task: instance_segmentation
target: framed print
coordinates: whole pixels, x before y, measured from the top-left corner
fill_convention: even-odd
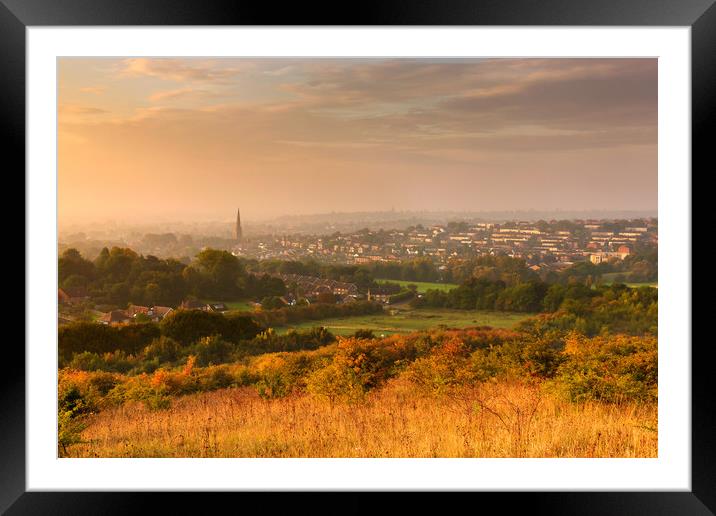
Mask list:
[[[375,491],[466,491],[515,508],[515,502],[549,513],[713,513],[713,420],[704,345],[691,338],[692,169],[706,154],[706,130],[712,125],[715,10],[710,2],[528,5],[523,2],[412,6],[384,3],[349,17],[309,8],[274,12],[252,5],[133,4],[2,1],[3,122],[9,149],[24,163],[27,195],[26,349],[12,349],[4,387],[2,508],[12,514],[39,512],[128,512],[154,497],[187,512],[187,499],[172,492],[351,491],[350,510],[362,511]]]

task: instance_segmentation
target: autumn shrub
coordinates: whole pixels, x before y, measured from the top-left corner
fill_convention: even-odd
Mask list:
[[[127,401],[141,401],[147,395],[150,388],[148,374],[135,375],[137,376],[126,377],[125,381],[115,386],[108,394],[106,398],[107,402],[111,404],[120,405]]]
[[[61,359],[60,364],[61,367],[65,366],[73,369],[87,371],[104,370],[108,367],[106,363],[99,354],[87,351],[74,354],[71,360],[67,361]]]
[[[252,385],[256,383],[259,379],[258,375],[252,372],[247,366],[243,365],[240,365],[231,367],[230,371],[234,380],[235,385],[240,387]]]
[[[280,398],[286,396],[290,391],[289,387],[284,377],[280,373],[274,372],[270,372],[261,376],[261,378],[256,382],[255,386],[259,396],[265,399],[271,399]]]
[[[438,332],[432,347],[412,362],[406,371],[404,377],[424,390],[435,393],[440,393],[458,386],[473,384],[495,378],[548,378],[553,376],[565,358],[562,353],[563,345],[559,339],[554,340],[529,336],[508,331],[481,330]]]
[[[148,391],[141,399],[149,410],[168,410],[171,406],[171,397],[167,394],[160,391]]]
[[[101,371],[121,373],[127,373],[139,365],[140,360],[137,356],[129,355],[121,350],[99,354],[87,351],[74,354],[71,360],[61,363],[63,365],[73,369],[85,371]]]
[[[408,341],[403,341],[398,338],[390,338],[372,341],[353,338],[347,338],[339,340],[333,363],[339,366],[344,365],[354,370],[359,376],[363,385],[367,389],[372,389],[382,384],[388,379],[394,376],[404,367],[403,363],[413,359],[416,355],[413,345]]]
[[[88,383],[90,391],[96,391],[99,396],[103,397],[117,385],[121,382],[121,376],[107,372],[101,371],[89,376]]]
[[[506,363],[515,368],[516,359],[506,358],[492,350],[503,346],[505,342],[512,342],[519,334],[505,330],[493,330],[486,328],[468,330],[436,330],[405,335],[396,335],[380,339],[340,338],[330,365],[325,371],[315,371],[306,381],[311,392],[334,398],[346,397],[356,399],[358,393],[364,393],[407,371],[413,382],[436,392],[454,385],[468,383],[474,379],[492,376],[507,369]],[[470,358],[477,350],[482,353]]]
[[[284,369],[286,365],[285,353],[264,354],[252,362],[252,371],[256,374],[258,378],[254,385],[257,391],[262,398],[269,399],[281,397],[285,396],[288,392],[287,383],[284,378]]]
[[[170,372],[160,369],[151,375],[144,374],[126,377],[123,382],[117,384],[113,389],[109,391],[105,399],[107,404],[120,405],[129,401],[141,402],[150,410],[168,409],[171,405],[171,395],[182,393]]]
[[[69,447],[73,445],[83,443],[82,432],[88,425],[84,420],[76,417],[71,411],[64,410],[58,410],[58,447],[60,456],[67,456]]]
[[[567,338],[564,352],[566,356],[564,361],[559,367],[554,384],[571,400],[577,402],[592,400],[615,402],[627,400],[657,400],[658,360],[658,347],[657,338],[653,336],[645,336],[609,335],[590,338],[573,332]]]
[[[533,377],[546,378],[550,378],[555,375],[559,367],[567,358],[562,352],[564,348],[564,343],[560,338],[541,337],[523,339],[516,347],[514,343],[510,349],[519,348],[519,358],[523,369],[526,374]]]
[[[195,345],[193,349],[197,359],[197,365],[202,366],[214,365],[229,362],[232,358],[232,354],[235,348],[234,345],[224,340],[217,335],[202,337],[199,342]]]
[[[215,390],[229,387],[236,384],[236,379],[227,366],[215,366],[207,368],[197,373],[196,378],[196,386],[198,391],[202,392]]]
[[[405,378],[412,382],[422,390],[435,394],[443,393],[447,390],[458,385],[463,385],[473,381],[473,375],[468,365],[468,360],[470,356],[469,348],[465,345],[463,341],[455,337],[437,346],[433,347],[427,355],[417,359],[410,364],[403,376]]]
[[[83,371],[63,370],[58,376],[58,448],[60,456],[65,456],[69,446],[83,442],[80,434],[86,427],[86,416],[98,410],[99,400],[108,384],[108,378],[104,376],[94,381],[89,373]]]
[[[89,401],[78,385],[74,384],[69,384],[59,392],[58,399],[58,406],[61,412],[66,412],[74,416],[91,412],[94,408],[93,404]]]
[[[102,398],[111,388],[106,388],[109,382],[114,382],[114,375],[103,373],[95,373],[70,369],[62,369],[58,375],[58,408],[71,411],[73,415],[88,414],[99,410],[102,403]]]
[[[557,334],[562,335],[574,329],[577,324],[577,315],[561,312],[541,314],[526,319],[517,323],[515,329],[520,332],[530,335],[539,336],[552,335]]]
[[[498,346],[486,349],[478,349],[471,354],[466,366],[469,370],[471,378],[475,382],[481,382],[493,379],[511,379],[523,376],[523,371],[516,355],[513,350],[516,345],[508,345],[503,346]]]
[[[154,340],[143,350],[143,359],[149,361],[156,360],[160,363],[164,363],[176,361],[180,357],[182,350],[182,346],[175,340],[169,337],[162,336]]]
[[[286,396],[292,392],[305,388],[304,378],[313,365],[307,353],[296,352],[298,353],[277,353],[262,355],[253,361],[251,369],[257,377],[255,384],[258,393],[264,398],[276,398]]]
[[[364,376],[360,373],[360,358],[349,361],[344,359],[335,361],[327,366],[317,370],[310,374],[306,380],[307,391],[316,397],[325,399],[331,402],[340,401],[350,402],[360,400],[365,394],[367,390]]]
[[[481,349],[486,349],[505,344],[507,342],[512,342],[524,338],[524,334],[512,330],[502,329],[496,329],[489,327],[478,327],[462,330],[449,332],[450,335],[459,336],[462,341],[472,350]]]
[[[367,340],[354,338],[340,338],[330,363],[310,373],[305,380],[307,389],[311,394],[334,401],[339,400],[355,401],[363,397],[368,391],[381,385],[404,367],[400,360],[415,354],[413,346],[396,338],[390,338],[378,340]]]

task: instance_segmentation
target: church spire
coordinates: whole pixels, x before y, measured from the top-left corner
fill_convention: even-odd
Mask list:
[[[236,226],[235,229],[235,237],[236,241],[240,243],[242,239],[242,229],[241,224],[240,209],[237,208]]]

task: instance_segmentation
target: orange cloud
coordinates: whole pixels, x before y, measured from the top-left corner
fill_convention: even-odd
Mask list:
[[[188,87],[182,88],[157,92],[149,96],[149,100],[153,102],[168,100],[173,100],[199,95],[206,93],[202,90],[197,90],[193,88]]]
[[[223,67],[213,66],[212,62],[207,62],[199,59],[139,58],[130,58],[122,61],[123,67],[120,72],[121,75],[130,77],[143,76],[149,76],[177,82],[188,81],[220,81],[228,79],[253,68],[250,63],[237,66]]]

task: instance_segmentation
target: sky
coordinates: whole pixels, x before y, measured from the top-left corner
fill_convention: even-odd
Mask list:
[[[171,58],[62,58],[58,65],[58,207],[60,224],[112,220],[128,222],[230,220],[240,206],[243,220],[261,220],[281,215],[366,211],[657,210],[657,59],[469,59]]]

